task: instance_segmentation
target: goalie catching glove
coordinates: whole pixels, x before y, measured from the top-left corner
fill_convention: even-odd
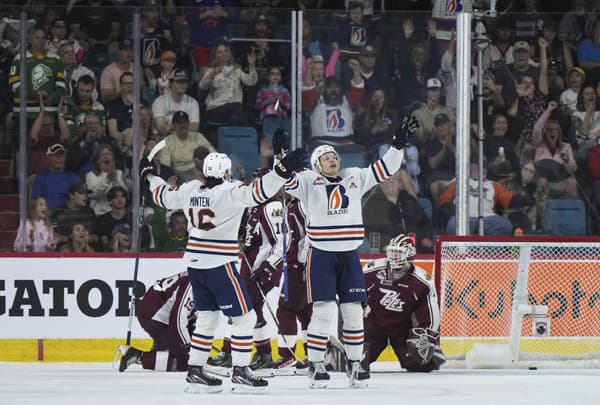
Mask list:
[[[407,350],[409,355],[413,357],[415,361],[423,365],[427,364],[433,359],[438,342],[439,333],[429,328],[411,328],[409,336],[407,340]]]
[[[409,138],[410,134],[417,130],[419,126],[417,121],[414,116],[405,116],[402,120],[400,126],[396,131],[393,138],[392,142],[393,146],[397,149],[401,149],[411,145]]]
[[[306,166],[306,162],[308,158],[308,154],[306,150],[302,148],[298,148],[288,154],[284,157],[275,165],[274,169],[277,174],[278,175],[283,178],[288,179],[292,177],[294,171],[304,168]]]

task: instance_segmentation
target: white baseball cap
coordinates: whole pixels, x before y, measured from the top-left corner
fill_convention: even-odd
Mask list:
[[[431,78],[427,80],[427,88],[441,88],[442,86],[441,81],[437,78]]]

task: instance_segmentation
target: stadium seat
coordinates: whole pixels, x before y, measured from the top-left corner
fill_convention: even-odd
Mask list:
[[[260,165],[260,157],[258,149],[258,135],[255,127],[219,127],[217,133],[217,142],[219,152],[227,154],[232,161],[234,178],[238,178],[235,168],[237,163],[241,163],[245,169],[247,178],[250,179],[253,173]]]
[[[584,236],[587,234],[586,221],[586,213],[583,201],[578,199],[547,199],[543,222],[543,226],[546,234],[558,236]]]
[[[429,218],[430,224],[433,224],[433,208],[431,200],[427,198],[422,197],[417,199],[418,202],[425,212],[428,218]]]

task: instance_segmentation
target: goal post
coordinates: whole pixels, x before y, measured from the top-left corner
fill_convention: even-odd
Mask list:
[[[468,368],[518,368],[535,366],[548,367],[600,367],[600,238],[576,237],[541,237],[441,236],[436,242],[434,274],[441,314],[441,347],[449,359],[464,361]]]

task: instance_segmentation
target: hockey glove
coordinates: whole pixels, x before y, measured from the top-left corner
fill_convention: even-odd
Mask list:
[[[285,129],[280,127],[275,132],[272,139],[272,147],[275,154],[284,153],[290,149],[290,138],[288,133]]]
[[[145,158],[143,158],[140,162],[139,171],[140,169],[140,180],[146,180],[147,175],[150,174],[156,175],[156,163],[152,161],[152,162]]]
[[[306,150],[302,148],[298,148],[288,154],[284,157],[275,165],[274,169],[277,174],[281,177],[287,179],[292,178],[294,170],[299,170],[305,167],[308,158],[308,154]]]
[[[265,260],[255,272],[251,275],[251,279],[256,282],[260,287],[264,294],[269,291],[274,287],[275,283],[274,277],[275,277],[276,270],[269,262]]]
[[[412,328],[409,335],[409,339],[407,339],[407,351],[416,361],[422,365],[429,363],[433,358],[439,335],[440,333],[428,328]]]
[[[396,131],[393,138],[392,142],[393,146],[397,149],[401,149],[405,147],[410,146],[410,142],[409,137],[412,132],[416,131],[419,125],[415,117],[413,116],[405,116],[402,121],[399,127]]]

